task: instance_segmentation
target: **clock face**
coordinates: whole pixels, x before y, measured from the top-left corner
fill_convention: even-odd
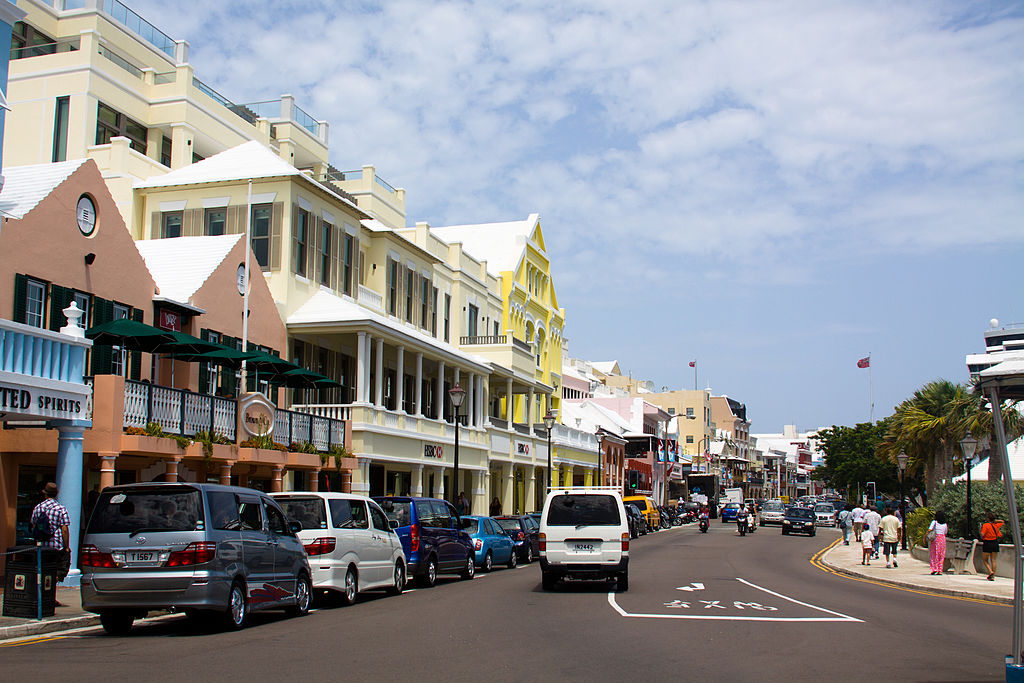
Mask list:
[[[91,198],[83,194],[78,201],[77,208],[77,222],[79,229],[83,235],[88,236],[92,235],[95,230],[97,218],[95,206]]]

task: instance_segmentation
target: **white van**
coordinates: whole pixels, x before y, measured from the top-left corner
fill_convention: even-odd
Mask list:
[[[550,490],[544,503],[540,524],[539,543],[543,590],[551,590],[560,579],[616,580],[619,593],[628,590],[629,531],[628,522],[621,495],[616,487],[565,487]]]

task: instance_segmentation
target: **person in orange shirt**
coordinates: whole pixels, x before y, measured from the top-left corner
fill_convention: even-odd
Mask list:
[[[989,571],[987,578],[990,581],[994,581],[997,564],[997,559],[999,551],[999,540],[1002,534],[1002,527],[1005,521],[995,519],[993,514],[990,510],[986,515],[987,521],[981,525],[982,552],[983,564]]]

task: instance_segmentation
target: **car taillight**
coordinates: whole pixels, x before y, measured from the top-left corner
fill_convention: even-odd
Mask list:
[[[525,536],[524,532],[520,531],[515,535],[515,540],[520,541],[525,540]]]
[[[181,566],[186,566],[205,563],[213,560],[216,555],[216,542],[192,542],[184,550],[171,552],[167,561],[166,566],[170,567]]]
[[[420,532],[418,524],[412,524],[410,531],[410,552],[416,552],[419,550],[420,542]]]
[[[628,552],[629,548],[629,544],[630,538],[629,533],[621,533],[621,550],[624,552]]]
[[[87,567],[113,568],[117,566],[111,554],[101,552],[93,545],[85,545],[81,547],[80,560],[80,566]]]
[[[332,537],[325,537],[315,539],[309,543],[303,545],[308,556],[313,556],[326,554],[334,551],[336,547],[336,539]]]
[[[544,552],[546,551],[546,534],[540,532],[539,537],[539,551]]]
[[[477,538],[477,539],[473,539],[474,549],[478,551],[482,548],[482,540]]]

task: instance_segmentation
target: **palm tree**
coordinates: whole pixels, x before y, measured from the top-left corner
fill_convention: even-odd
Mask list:
[[[965,423],[965,433],[968,429],[979,441],[979,456],[985,451],[989,452],[988,482],[995,487],[1001,484],[1003,474],[1001,458],[991,458],[991,444],[997,443],[994,428],[994,414],[987,406],[987,398],[980,394],[976,386],[968,397],[970,403],[967,409],[967,419]],[[1024,434],[1024,420],[1017,406],[1017,401],[1004,403],[1001,410],[1008,444]]]

